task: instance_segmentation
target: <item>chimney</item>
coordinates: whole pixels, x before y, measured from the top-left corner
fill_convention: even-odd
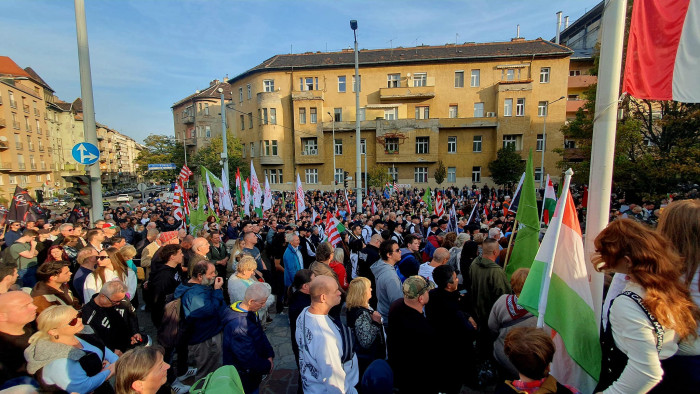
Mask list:
[[[564,19],[564,27],[565,29],[569,27],[569,16],[565,16]]]
[[[520,38],[520,25],[518,24],[516,28],[516,38]]]
[[[214,86],[218,84],[219,82],[219,80],[218,79],[214,79],[214,80],[210,82],[210,86]]]
[[[562,20],[562,11],[560,11],[556,13],[557,17],[557,22],[556,35],[555,42],[556,44],[560,44],[560,35]]]

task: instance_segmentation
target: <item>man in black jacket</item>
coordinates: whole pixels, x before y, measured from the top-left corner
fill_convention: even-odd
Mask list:
[[[174,244],[162,246],[160,256],[165,263],[154,268],[150,275],[148,283],[149,292],[151,295],[151,317],[155,326],[159,327],[162,321],[167,296],[173,294],[176,288],[183,282],[180,269],[177,267],[183,263],[183,254],[180,245]]]
[[[380,259],[379,250],[379,246],[383,240],[380,234],[376,234],[370,237],[370,243],[358,253],[357,276],[365,277],[369,279],[372,287],[375,291],[373,291],[369,302],[372,307],[376,309],[377,304],[376,287],[375,277],[371,270],[371,266]]]

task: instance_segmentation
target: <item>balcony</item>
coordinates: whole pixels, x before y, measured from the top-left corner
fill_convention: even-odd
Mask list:
[[[416,82],[422,83],[417,80],[409,79],[400,81],[399,86],[388,88],[380,88],[380,100],[402,100],[425,99],[435,98],[435,81],[434,77],[428,77],[423,86],[413,86],[415,81]]]
[[[40,116],[40,112],[39,109],[35,108],[34,109],[34,115],[36,116]]]
[[[13,121],[13,128],[17,130],[21,129],[20,128],[20,125],[18,121]]]
[[[6,127],[6,120],[4,118],[0,118],[0,128],[2,128]]]
[[[262,156],[261,158],[260,156],[260,161],[261,165],[283,165],[284,163],[282,157],[278,156]]]
[[[190,115],[188,116],[183,116],[181,120],[183,124],[190,124],[194,123],[194,115]]]
[[[318,149],[316,148],[304,148],[303,150],[302,148],[301,154],[304,156],[311,156],[318,155]]]
[[[18,169],[21,170],[25,170],[26,168],[26,164],[22,162],[20,163],[18,163]]]
[[[23,150],[23,144],[20,142],[16,142],[15,145],[17,150]]]
[[[532,79],[525,79],[523,80],[503,80],[499,81],[498,85],[498,91],[501,92],[528,91],[532,91]]]
[[[0,170],[4,171],[11,170],[12,168],[12,162],[0,162]]]
[[[14,100],[10,100],[10,107],[14,109],[18,108],[17,107],[16,101]]]
[[[23,105],[23,109],[25,113],[29,113],[30,112],[30,108],[29,105]]]
[[[3,151],[8,149],[9,147],[9,143],[6,141],[0,141],[0,151]]]
[[[31,170],[36,170],[37,168],[37,167],[36,163],[30,163],[30,166]]]
[[[186,138],[185,140],[185,144],[188,146],[195,146],[197,145],[196,140],[196,138],[192,137],[194,138]]]
[[[593,84],[597,83],[597,77],[590,75],[579,75],[575,76],[568,76],[568,89],[577,88],[585,88]]]
[[[307,91],[292,91],[292,101],[309,100],[324,100],[324,95],[323,91],[317,90],[311,90]]]

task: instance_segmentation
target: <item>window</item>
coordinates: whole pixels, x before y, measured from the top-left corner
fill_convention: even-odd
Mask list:
[[[303,138],[301,139],[302,145],[302,155],[316,155],[318,154],[317,143],[317,138],[313,137],[314,138]]]
[[[342,108],[334,108],[334,121],[337,122],[341,122],[342,120]]]
[[[479,166],[474,166],[472,169],[472,181],[473,183],[477,183],[481,182],[481,167]]]
[[[484,115],[484,103],[482,102],[476,102],[478,103],[474,103],[474,117],[483,117]]]
[[[413,78],[413,85],[414,87],[418,87],[427,86],[427,73],[423,72],[419,73],[414,73]]]
[[[209,103],[205,103],[204,106],[204,115],[210,115],[209,108]]]
[[[479,87],[480,85],[480,70],[478,69],[474,69],[476,70],[471,70],[471,77],[470,86],[473,87]]]
[[[535,167],[534,172],[534,178],[535,182],[540,182],[542,178],[542,168],[540,167]]]
[[[244,115],[241,114],[240,117],[240,129],[243,130],[245,129],[245,120]]]
[[[385,109],[384,112],[384,119],[387,120],[396,120],[397,118],[397,108],[393,108],[389,109]]]
[[[261,111],[261,114],[262,122],[265,125],[269,124],[268,123],[268,109],[266,108],[262,108],[262,109],[258,111]]]
[[[253,127],[253,114],[251,111],[249,114],[248,112],[249,128],[250,129],[254,128]]]
[[[577,94],[570,94],[567,96],[567,100],[577,100],[579,99],[579,95]]]
[[[397,182],[398,180],[398,168],[394,166],[388,168],[388,173],[393,182]]]
[[[506,69],[505,72],[505,76],[506,76],[505,80],[510,81],[516,80],[515,79],[515,69]],[[519,73],[520,69],[519,71],[518,69],[518,75]]]
[[[579,70],[570,70],[569,72],[569,76],[577,76],[581,75],[581,71]]]
[[[400,76],[399,72],[394,74],[388,74],[387,77],[387,87],[390,88],[396,88],[400,87]]]
[[[364,108],[359,108],[359,117],[360,121],[365,121],[366,119],[366,108],[362,107]]]
[[[271,155],[274,156],[278,156],[278,141],[276,140],[271,140]]]
[[[270,119],[270,124],[276,125],[276,108],[271,108],[269,109]]]
[[[315,107],[311,107],[310,110],[310,123],[313,124],[317,123],[317,108]]]
[[[540,83],[549,83],[550,79],[550,68],[548,67],[542,67],[540,70]]]
[[[9,184],[17,184],[17,176],[15,175],[9,175]]]
[[[454,86],[456,88],[463,88],[464,86],[464,71],[455,71]]]
[[[507,146],[511,146],[516,150],[521,150],[522,135],[518,135],[513,134],[509,135],[503,135],[503,148],[506,148]]]
[[[456,167],[448,167],[447,170],[447,182],[452,182],[452,183],[456,182]]]
[[[449,153],[456,153],[457,147],[457,137],[455,136],[450,136],[449,138],[448,136],[447,151]]]
[[[246,158],[246,147],[245,143],[243,144],[242,145],[242,158]]]
[[[457,118],[458,116],[458,105],[451,105],[450,104],[448,114],[449,112],[449,118]]]
[[[338,92],[346,92],[346,76],[338,76]]]
[[[504,107],[503,116],[512,116],[513,99],[512,98],[508,98],[504,100]]]
[[[414,182],[417,183],[427,183],[428,181],[428,174],[427,167],[415,167],[414,172]]]
[[[42,182],[42,175],[36,175],[36,182]]]
[[[255,147],[254,142],[251,142],[250,145],[250,156],[251,158],[255,157]]]
[[[574,149],[576,148],[576,144],[575,140],[564,139],[564,148],[567,149]]]
[[[264,153],[265,156],[270,156],[271,152],[270,140],[265,140],[264,143],[265,150]]]
[[[241,87],[239,87],[239,102],[243,102],[243,88]]]
[[[279,169],[277,170],[278,178],[278,183],[280,183],[280,184],[284,183],[283,176],[283,169]]]
[[[541,117],[546,116],[547,114],[548,102],[546,101],[539,101],[538,104],[538,116]]]
[[[264,156],[265,154],[265,150],[263,140],[261,140],[259,141],[260,151],[260,157]]]
[[[334,178],[335,184],[342,184],[344,181],[344,170],[341,168],[336,168]]]
[[[267,80],[263,80],[264,92],[274,92],[274,80],[272,79],[265,79]]]
[[[318,77],[303,77],[301,78],[300,79],[300,89],[301,91],[305,91],[318,90]]]
[[[305,124],[306,122],[306,108],[302,107],[300,107],[299,110],[299,124]]]
[[[353,86],[353,92],[357,91],[356,90],[356,87],[358,87],[360,92],[361,92],[361,75],[359,75],[359,87],[357,83],[356,82],[354,74],[352,78]]]
[[[42,134],[42,131],[40,122],[37,118],[36,122],[36,126],[37,134]]]
[[[428,154],[429,152],[429,137],[416,137],[416,154]]]
[[[205,126],[205,136],[208,138],[212,137],[211,136],[211,130],[210,126]]]
[[[11,108],[15,108],[16,110],[16,102],[14,99],[14,95],[12,91],[8,91],[8,95],[10,103]]]
[[[398,139],[399,138],[387,138],[385,141],[385,153],[390,154],[397,154],[399,149],[398,144],[399,144]]]
[[[536,145],[536,151],[542,151],[544,146],[545,140],[544,142],[543,134],[537,134]]]
[[[342,155],[343,153],[343,144],[342,139],[335,139],[334,142],[334,154],[337,155]]]
[[[478,153],[482,151],[482,136],[478,135],[480,136],[474,136],[473,139],[473,152]]]
[[[277,170],[273,169],[269,170],[269,177],[270,183],[275,184],[277,183]],[[268,172],[268,170],[264,170],[267,172]]]
[[[415,109],[415,119],[429,119],[429,106],[416,106]]]
[[[251,84],[247,84],[247,98],[250,100],[252,97],[252,89]]]
[[[317,184],[318,182],[318,170],[316,169],[305,169],[305,180],[307,184]]]
[[[516,102],[516,116],[524,116],[525,112],[525,99],[523,98],[518,98]]]

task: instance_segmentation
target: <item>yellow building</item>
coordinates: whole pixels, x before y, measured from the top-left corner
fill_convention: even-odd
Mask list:
[[[544,40],[514,39],[510,42],[367,50],[359,53],[361,139],[362,153],[366,153],[367,167],[363,162],[362,171],[377,165],[384,166],[399,184],[415,187],[435,186],[434,173],[440,159],[447,169],[447,177],[442,186],[493,185],[487,164],[495,159],[497,150],[510,143],[525,159],[530,148],[534,152],[538,178],[543,126],[546,118],[547,140],[544,170],[558,180],[561,170],[555,166],[560,156],[550,150],[563,146],[563,136],[558,132],[566,117],[565,101],[547,104],[566,95],[571,50]],[[345,170],[354,177],[356,165],[354,55],[352,49],[339,52],[277,55],[228,81],[233,92],[232,103],[227,105],[227,125],[242,142],[245,162],[252,158],[259,176],[268,176],[273,189],[291,189],[297,172],[308,188],[331,190],[334,180],[342,184]],[[173,107],[175,123],[186,115],[183,109]]]
[[[97,123],[97,130],[98,145],[100,152],[100,158],[99,160],[102,179],[102,185],[105,190],[112,190],[124,187],[135,187],[137,183],[142,181],[142,177],[138,176],[138,165],[134,162],[143,147],[131,138],[120,133],[104,125]]]
[[[54,96],[52,100],[47,103],[47,124],[52,136],[51,141],[53,156],[54,188],[58,195],[64,194],[66,187],[70,187],[73,185],[66,185],[65,181],[63,177],[85,175],[86,171],[85,166],[77,163],[73,158],[71,152],[74,145],[85,141],[82,111],[82,102],[79,98],[71,103],[65,102]]]
[[[46,125],[46,110],[45,97],[52,94],[51,88],[30,68],[22,69],[8,57],[0,56],[0,197],[10,201],[17,185],[29,190],[33,197],[46,195],[52,183],[51,170],[52,161],[48,129]]]

